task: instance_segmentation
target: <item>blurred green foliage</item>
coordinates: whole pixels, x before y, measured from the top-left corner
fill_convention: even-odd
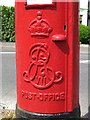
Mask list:
[[[0,6],[0,37],[1,35],[0,39],[1,41],[5,40],[3,41],[9,42],[7,41],[14,42],[15,40],[15,18],[14,11],[14,7]]]
[[[90,39],[90,27],[86,26],[81,24],[80,27],[80,41],[82,44],[86,44],[89,43]]]

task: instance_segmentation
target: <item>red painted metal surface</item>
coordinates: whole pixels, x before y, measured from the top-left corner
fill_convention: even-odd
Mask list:
[[[29,6],[24,2],[16,2],[16,6],[15,12],[16,16],[15,21],[16,19],[16,45],[17,79],[17,103],[19,107],[30,112],[44,113],[51,114],[49,113],[54,113],[71,112],[74,108],[78,107],[79,101],[79,55],[78,22],[78,3],[74,2],[58,2],[54,4],[54,3],[50,5],[45,5]]]

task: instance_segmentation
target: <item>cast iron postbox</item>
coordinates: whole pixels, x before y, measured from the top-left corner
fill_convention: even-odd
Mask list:
[[[21,1],[16,1],[15,12],[16,16],[15,21],[16,19],[16,47],[17,79],[17,106],[16,111],[17,117],[21,117],[31,119],[29,120],[48,119],[50,120],[64,117],[68,118],[73,117],[79,117],[80,113],[79,108],[79,45],[78,22],[78,2],[54,2],[51,0],[46,1],[44,0],[38,0],[34,1],[30,0],[25,0]]]

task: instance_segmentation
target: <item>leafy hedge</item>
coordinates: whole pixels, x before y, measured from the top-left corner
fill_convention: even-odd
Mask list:
[[[2,40],[9,42],[7,41],[14,42],[15,40],[15,18],[14,11],[14,7],[12,7],[0,6],[0,19],[1,17],[0,25],[1,23],[0,28],[0,37],[1,35],[0,40],[1,40],[4,41]],[[90,39],[90,28],[84,25],[80,25],[80,39],[81,43],[87,44],[89,39]]]
[[[86,44],[90,42],[90,27],[84,25],[80,25],[80,39],[81,43]]]
[[[0,21],[1,26],[0,24],[1,28],[0,26],[1,36],[0,34],[1,38],[0,38],[2,42],[3,40],[8,42],[8,41],[12,42],[15,41],[15,26],[14,17],[15,19],[14,11],[14,7],[12,7],[0,6],[0,13],[1,23]]]

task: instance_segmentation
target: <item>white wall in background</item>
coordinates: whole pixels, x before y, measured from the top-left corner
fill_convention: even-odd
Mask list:
[[[87,14],[88,4],[88,0],[83,1],[85,0],[80,0],[80,9],[81,7],[80,11],[80,15],[84,15],[82,17],[82,23],[83,25],[87,25]],[[83,9],[83,10],[82,11],[82,9]]]
[[[14,6],[15,4],[15,0],[0,0],[0,5],[10,6]]]

